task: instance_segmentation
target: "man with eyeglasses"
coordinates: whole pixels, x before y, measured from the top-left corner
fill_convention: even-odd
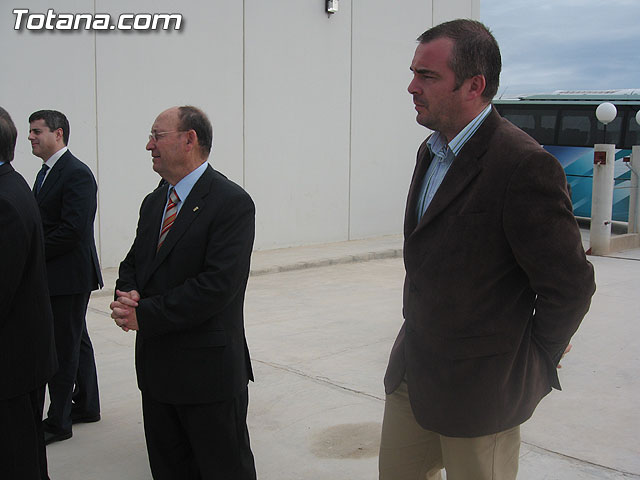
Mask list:
[[[256,475],[246,422],[248,402],[248,383],[253,377],[244,331],[243,306],[254,236],[255,208],[250,196],[240,187],[207,164],[213,138],[212,126],[203,111],[191,106],[169,108],[155,119],[146,148],[151,152],[153,168],[165,181],[142,201],[136,236],[132,247],[120,266],[115,301],[111,303],[112,317],[124,331],[136,330],[136,371],[142,398],[145,434],[151,470],[155,479],[219,479],[252,480]]]
[[[58,355],[59,370],[49,382],[50,405],[44,424],[46,444],[72,437],[72,424],[100,421],[100,408],[97,375],[93,348],[87,329],[85,316],[91,292],[103,285],[94,238],[94,222],[97,206],[97,184],[89,167],[75,157],[67,147],[70,131],[68,120],[63,113],[53,110],[39,110],[29,117],[29,137],[33,154],[42,160],[42,167],[36,178],[33,189],[43,222],[48,283],[54,319],[56,348]]]

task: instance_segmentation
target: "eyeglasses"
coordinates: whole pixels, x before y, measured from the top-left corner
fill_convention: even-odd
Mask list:
[[[149,136],[149,140],[154,140],[152,141],[157,142],[159,138],[161,138],[166,135],[172,133],[183,133],[187,131],[165,131],[163,132],[152,132]]]

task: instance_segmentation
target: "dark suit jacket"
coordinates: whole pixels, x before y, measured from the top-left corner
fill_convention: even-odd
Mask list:
[[[158,401],[175,404],[207,403],[233,398],[253,378],[244,330],[243,306],[254,236],[255,205],[245,191],[209,166],[194,186],[184,203],[160,250],[155,253],[167,195],[168,185],[162,185],[144,199],[133,246],[120,266],[116,288],[124,291],[137,290],[142,296],[136,311],[139,327],[136,340],[136,370],[140,390]]]
[[[47,270],[50,295],[66,295],[90,292],[103,285],[94,238],[94,222],[97,206],[97,186],[91,170],[67,150],[58,160],[47,176],[36,198],[39,207],[44,229]]]
[[[46,278],[42,226],[36,203],[27,184],[9,163],[0,165],[0,242],[0,263],[2,270],[0,277],[0,399],[8,399],[34,390],[44,385],[53,375],[57,367],[57,362],[53,334],[53,321]]]
[[[425,143],[420,147],[406,208],[404,256],[406,272],[403,307],[405,321],[392,350],[385,378],[386,393],[393,392],[406,375],[411,404],[417,421],[425,428],[448,436],[471,437],[499,432],[520,424],[530,417],[539,401],[554,387],[560,389],[555,366],[588,309],[595,286],[592,266],[586,259],[568,195],[566,178],[560,163],[526,134],[501,117],[494,109],[456,158],[421,221],[417,224],[416,205],[421,183],[431,159]]]

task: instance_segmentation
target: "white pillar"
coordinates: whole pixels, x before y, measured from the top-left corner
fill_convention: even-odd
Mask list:
[[[638,176],[640,172],[640,146],[632,146],[631,167],[632,170],[631,175],[631,185],[629,207],[629,214],[628,233],[640,233],[640,194],[638,190],[640,184]]]
[[[596,255],[603,255],[609,253],[610,247],[614,178],[615,145],[609,144],[596,144],[594,147],[594,164],[592,198],[590,238],[590,246],[591,254]],[[604,163],[598,163],[598,156],[604,155]]]

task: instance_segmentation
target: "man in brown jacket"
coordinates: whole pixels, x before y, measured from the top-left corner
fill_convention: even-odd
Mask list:
[[[420,147],[406,206],[404,256],[406,272],[403,304],[404,322],[392,350],[385,378],[386,399],[380,451],[380,480],[439,479],[443,467],[449,480],[516,479],[521,426],[532,414],[539,401],[554,388],[560,389],[556,367],[589,307],[595,287],[592,267],[586,259],[567,191],[567,181],[560,163],[527,135],[499,116],[490,103],[498,88],[501,60],[498,44],[483,24],[469,20],[457,20],[436,26],[421,35],[411,67],[413,78],[408,89],[414,100],[418,123],[435,131]]]

